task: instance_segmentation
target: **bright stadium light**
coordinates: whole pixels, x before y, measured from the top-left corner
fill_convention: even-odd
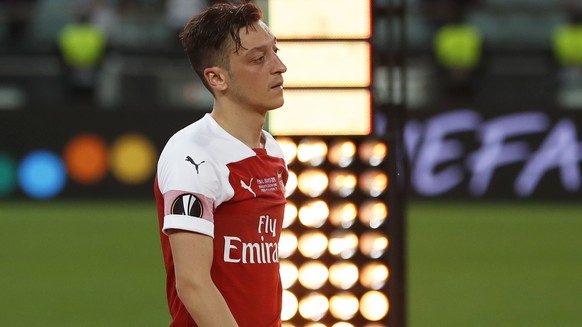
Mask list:
[[[278,143],[283,151],[286,164],[288,164],[292,163],[295,159],[297,155],[297,146],[294,141],[290,138],[286,137],[281,137],[278,139]]]
[[[373,18],[399,16],[394,22],[398,26],[404,12],[403,1],[384,2],[368,0],[267,0],[269,26],[278,39],[279,56],[289,69],[285,74],[285,103],[281,108],[269,112],[266,127],[280,142],[290,174],[286,187],[287,206],[283,223],[284,230],[279,247],[282,259],[281,274],[286,294],[283,303],[283,327],[372,327],[405,326],[403,288],[403,225],[400,218],[402,214],[400,198],[402,181],[399,174],[399,135],[385,132],[399,126],[400,120],[386,114],[385,127],[372,119],[390,109],[397,94],[406,94],[396,86],[403,83],[393,81],[394,74],[386,75],[391,81],[387,97],[377,97],[376,90],[383,85],[377,83],[384,76],[374,75],[379,61],[386,65],[400,65],[401,58],[386,56],[372,40],[372,26],[379,28]]]
[[[330,266],[329,273],[329,280],[332,285],[336,288],[340,290],[347,290],[353,287],[357,283],[359,276],[359,270],[357,266],[353,263],[349,261],[338,261]]]
[[[384,254],[388,247],[388,238],[384,234],[377,231],[368,231],[361,235],[360,240],[360,251],[366,256],[373,259],[376,259],[380,257]]]
[[[293,224],[296,219],[298,215],[298,211],[297,206],[293,203],[289,201],[286,204],[284,213],[283,228],[286,228]]]
[[[330,209],[329,220],[334,226],[344,228],[349,228],[355,223],[357,216],[357,207],[354,202],[344,201],[339,202],[335,202]]]
[[[298,185],[297,175],[293,172],[289,172],[289,174],[286,186],[285,185],[286,193],[286,197],[288,197],[294,193]]]
[[[381,202],[377,200],[367,200],[361,205],[360,210],[360,221],[366,226],[374,229],[380,227],[388,217],[388,208],[385,203]]]
[[[383,193],[387,189],[388,185],[388,177],[386,173],[380,170],[366,170],[361,174],[359,181],[359,185],[362,191],[369,195],[373,197],[377,197]]]
[[[328,244],[328,239],[326,235],[319,231],[315,230],[311,230],[306,232],[299,237],[298,243],[298,247],[299,251],[305,258],[309,258],[316,259],[322,256],[327,248]]]
[[[348,259],[352,258],[355,254],[357,250],[358,246],[358,239],[357,235],[353,232],[345,230],[334,231],[330,236],[329,245],[329,252],[334,256],[344,259]]]
[[[369,135],[372,129],[371,120],[372,110],[371,112],[372,94],[368,88],[354,89],[285,89],[285,103],[282,108],[269,112],[269,117],[267,124],[269,131],[277,135]]]
[[[301,192],[306,195],[313,198],[320,196],[327,189],[328,183],[328,177],[326,173],[320,169],[312,168],[302,172],[298,177],[298,187]]]
[[[381,142],[377,140],[369,140],[362,143],[359,148],[359,155],[361,160],[371,166],[377,166],[381,164],[385,159],[387,155],[388,149],[385,143]]]
[[[346,322],[339,322],[333,325],[331,326],[334,327],[355,327],[354,325]]]
[[[293,39],[315,39],[330,38],[353,39],[365,39],[370,37],[372,32],[371,26],[371,0],[316,0],[269,0],[269,24],[272,31],[280,38]],[[301,22],[297,23],[297,16],[301,18]],[[294,15],[289,13],[300,13],[301,16]]]
[[[383,319],[387,315],[389,308],[389,304],[388,299],[385,294],[378,291],[370,291],[365,293],[360,300],[360,311],[363,316],[368,319],[372,321],[377,321]]]
[[[279,248],[278,246],[279,256],[284,259],[289,257],[297,250],[298,242],[297,236],[290,230],[283,230],[281,234]]]
[[[372,138],[364,137],[351,139],[327,137],[285,137],[283,139],[288,149],[296,149],[296,159],[289,166],[290,172],[298,176],[297,187],[299,191],[289,196],[284,222],[285,229],[282,234],[279,249],[281,257],[285,260],[281,268],[282,281],[285,289],[291,292],[298,291],[298,314],[289,319],[288,323],[306,326],[311,323],[322,323],[327,326],[352,324],[359,327],[362,319],[381,324],[386,319],[390,307],[388,297],[384,294],[389,283],[389,271],[387,257],[390,247],[390,240],[387,231],[389,216],[388,204],[381,198],[389,189],[388,174],[380,166],[388,152],[386,145]]]
[[[345,139],[340,139],[342,140],[335,141],[331,146],[328,153],[328,160],[333,164],[343,168],[347,167],[354,161],[354,157],[356,153],[356,147],[353,141]]]
[[[298,310],[298,302],[297,298],[293,293],[286,290],[284,290],[283,293],[283,299],[282,297],[283,307],[281,317],[283,321],[288,320],[295,316]],[[294,325],[288,324],[286,325],[290,326]]]
[[[322,226],[326,221],[329,216],[329,208],[326,202],[322,200],[310,200],[305,203],[299,210],[299,219],[303,225],[309,227],[314,228],[318,228]]]
[[[287,289],[294,285],[299,277],[299,273],[298,269],[291,261],[287,260],[282,260],[280,263],[280,268],[281,280],[283,289]]]
[[[301,141],[297,147],[297,157],[299,161],[308,165],[313,166],[318,166],[322,164],[325,160],[326,155],[328,150],[327,145],[322,139],[316,138],[306,138]]]
[[[299,269],[299,273],[298,277],[301,285],[308,289],[313,290],[317,290],[321,288],[327,281],[329,274],[327,266],[321,262],[317,261],[308,261],[302,265]]]
[[[333,316],[341,320],[348,320],[354,317],[358,311],[359,307],[359,301],[357,297],[351,293],[346,291],[333,295],[330,299],[330,311]]]
[[[285,74],[285,87],[369,87],[371,83],[370,67],[371,63],[371,44],[366,41],[343,41],[329,42],[325,41],[293,42],[280,41],[277,46],[281,49],[279,56],[288,68]],[[313,74],[316,70],[318,74]]]
[[[306,327],[326,327],[325,324],[319,323],[310,323],[306,325],[304,326]]]
[[[313,321],[319,321],[326,315],[329,308],[329,302],[326,296],[321,293],[317,292],[312,292],[302,298],[299,302],[299,309],[300,315],[306,319]]]
[[[329,189],[334,193],[343,198],[350,196],[354,192],[357,185],[357,178],[355,174],[349,171],[342,170],[340,171],[332,171],[329,176]]]
[[[298,191],[287,198],[288,207],[280,244],[280,253],[285,262],[281,269],[286,291],[294,293],[298,301],[297,314],[285,322],[295,326],[306,326],[310,324],[322,324],[326,326],[342,325],[387,327],[386,322],[390,313],[389,288],[391,284],[389,253],[394,246],[399,247],[399,242],[393,244],[387,226],[391,223],[389,205],[385,198],[390,188],[387,170],[383,169],[388,151],[386,144],[372,137],[344,137],[284,136],[289,148],[297,148],[297,157],[289,166],[289,171],[298,176]],[[373,155],[362,156],[362,152]],[[342,157],[350,160],[337,160]],[[363,145],[367,151],[360,150]],[[317,305],[322,307],[308,307]]]
[[[383,264],[375,261],[367,264],[362,268],[362,272],[360,276],[360,281],[363,286],[369,289],[378,290],[385,286],[389,276],[389,269]]]

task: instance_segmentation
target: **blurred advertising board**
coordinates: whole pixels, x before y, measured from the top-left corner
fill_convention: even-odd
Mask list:
[[[579,199],[582,194],[582,142],[578,133],[582,128],[582,112],[552,112],[532,111],[510,112],[479,112],[468,108],[441,112],[409,112],[404,132],[405,151],[408,159],[410,187],[413,197],[437,198],[442,197],[514,199],[526,198],[539,199]]]
[[[582,195],[582,143],[579,133],[582,129],[582,112],[570,111],[507,111],[485,112],[468,109],[455,109],[446,111],[409,111],[404,129],[403,152],[407,156],[409,189],[411,198],[508,199],[578,200]],[[54,111],[32,110],[0,111],[0,199],[18,197],[50,198],[57,197],[133,197],[142,198],[151,196],[157,158],[167,139],[175,132],[201,117],[205,112],[181,110],[150,110],[146,111],[126,110]],[[374,132],[382,134],[382,119],[376,115],[374,122]]]

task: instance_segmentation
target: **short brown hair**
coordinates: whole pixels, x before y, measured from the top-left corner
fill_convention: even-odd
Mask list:
[[[258,6],[251,2],[247,2],[240,4],[236,4],[218,3],[208,8],[201,13],[193,17],[185,26],[179,37],[185,51],[193,68],[206,87],[212,92],[210,87],[204,77],[204,69],[215,66],[221,67],[228,70],[230,68],[229,57],[232,51],[238,53],[242,46],[239,33],[241,28],[253,28],[252,24],[254,24],[262,18],[262,11]]]

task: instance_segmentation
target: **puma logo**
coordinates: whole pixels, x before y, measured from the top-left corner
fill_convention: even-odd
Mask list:
[[[252,193],[254,197],[256,197],[256,193],[252,190],[251,186],[252,184],[253,178],[251,178],[248,185],[242,180],[240,182],[243,189],[247,190]]]
[[[200,163],[193,162],[195,161],[189,156],[188,155],[185,159],[185,161],[187,161],[194,165],[196,170],[197,174],[199,174],[199,166],[203,163],[205,163],[205,161],[201,161]]]

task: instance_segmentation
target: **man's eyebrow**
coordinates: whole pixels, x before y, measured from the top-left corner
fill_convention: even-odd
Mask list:
[[[270,48],[272,45],[277,43],[277,38],[275,37],[273,37],[272,43],[264,44],[250,49],[246,49],[245,51],[245,55],[261,51],[265,51],[265,50]]]

